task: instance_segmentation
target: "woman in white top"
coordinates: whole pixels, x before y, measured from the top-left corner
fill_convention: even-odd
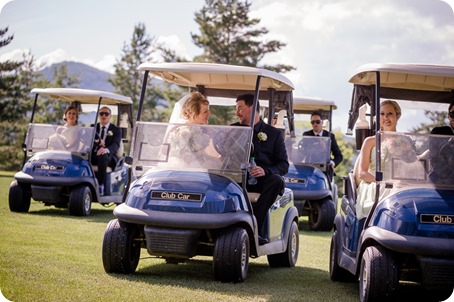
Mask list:
[[[357,191],[357,197],[356,210],[358,219],[360,219],[367,216],[374,202],[376,186],[375,182],[376,154],[375,150],[376,142],[375,136],[369,136],[364,141],[359,156],[354,168],[356,181],[359,183]],[[401,109],[397,102],[389,100],[381,102],[380,111],[380,127],[382,131],[396,132],[397,122],[401,116]],[[389,189],[380,188],[380,199],[389,194]],[[383,162],[382,168],[384,173],[388,173],[386,163]]]

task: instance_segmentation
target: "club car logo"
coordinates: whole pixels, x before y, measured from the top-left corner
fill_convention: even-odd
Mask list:
[[[42,164],[38,166],[37,169],[45,170],[49,170],[62,171],[63,169],[63,167],[59,166],[50,165],[44,164]]]
[[[293,178],[285,177],[284,176],[284,181],[287,183],[304,184],[306,184],[306,179]]]
[[[153,199],[174,200],[193,201],[200,202],[202,199],[202,194],[193,193],[181,192],[177,192],[157,191],[153,191],[151,195]]]
[[[439,224],[447,224],[451,225],[454,224],[454,215],[449,215],[431,214],[421,214],[420,218],[420,222],[422,223]]]

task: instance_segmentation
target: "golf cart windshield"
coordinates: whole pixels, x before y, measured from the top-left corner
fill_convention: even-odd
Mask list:
[[[304,164],[325,165],[330,162],[330,151],[331,141],[329,137],[302,136],[302,138],[290,137],[286,138],[286,145],[289,161],[295,164]]]
[[[91,144],[93,140],[94,128],[90,127],[82,127],[76,126],[68,127],[55,125],[41,124],[30,124],[25,141],[27,152],[35,153],[41,151],[53,150],[60,151],[68,151],[76,153],[80,153],[88,156],[91,149]]]
[[[193,125],[187,124],[175,124],[144,122],[137,122],[133,146],[131,153],[133,160],[133,165],[138,177],[148,170],[208,170],[229,175],[233,177],[241,176],[242,170],[246,168],[249,161],[251,127],[229,126]]]
[[[431,185],[440,186],[440,185],[454,187],[454,171],[452,168],[454,164],[454,141],[452,136],[431,135],[417,134],[410,134],[390,132],[381,133],[381,168],[383,172],[383,181],[388,184],[391,183],[400,187],[404,185],[414,185],[418,187],[431,186]]]

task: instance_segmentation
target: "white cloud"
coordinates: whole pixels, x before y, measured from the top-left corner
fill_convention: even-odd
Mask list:
[[[16,49],[12,51],[1,55],[0,56],[0,61],[5,61],[9,60],[14,61],[20,61],[24,58],[22,57],[30,52],[29,51],[28,49]]]
[[[167,36],[160,36],[157,38],[157,42],[162,44],[167,48],[174,50],[177,55],[185,58],[189,60],[190,60],[195,56],[194,51],[187,48],[185,44],[178,35],[171,35]],[[160,60],[160,58],[156,57],[155,60]]]
[[[101,61],[95,62],[92,66],[99,69],[110,73],[114,73],[115,72],[114,68],[114,64],[115,64],[117,60],[115,56],[113,55],[107,55],[103,57]]]

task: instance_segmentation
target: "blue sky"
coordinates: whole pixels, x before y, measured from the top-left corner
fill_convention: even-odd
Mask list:
[[[327,99],[335,101],[339,108],[334,115],[333,126],[345,132],[352,88],[348,80],[358,66],[368,63],[422,63],[454,65],[454,13],[449,3],[438,0],[284,0],[277,1],[265,0],[252,0],[251,17],[261,18],[261,25],[270,30],[265,39],[277,39],[288,44],[280,53],[265,56],[263,63],[272,64],[283,63],[295,66],[298,70],[285,74],[295,85],[295,95]],[[104,70],[111,71],[113,63],[119,58],[124,44],[129,42],[135,25],[140,22],[145,24],[148,34],[176,50],[179,55],[191,58],[201,52],[191,41],[190,33],[199,33],[193,15],[203,7],[205,0],[172,0],[162,1],[140,0],[79,0],[75,1],[61,0],[13,0],[3,7],[0,14],[0,28],[9,27],[9,34],[14,34],[14,40],[7,46],[0,49],[0,61],[12,58],[19,58],[23,52],[29,50],[40,63],[49,64],[65,60],[83,62]],[[7,1],[0,0],[0,5]]]

